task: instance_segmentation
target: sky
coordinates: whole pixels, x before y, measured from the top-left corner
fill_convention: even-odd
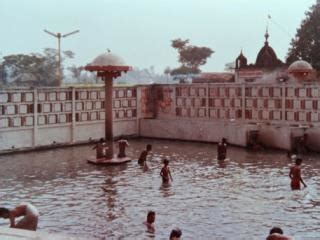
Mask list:
[[[291,41],[305,16],[305,13],[317,0],[0,0],[0,58],[7,55],[21,53],[25,54],[42,52],[44,48],[57,48],[57,39],[45,33],[43,28],[55,33],[65,34],[79,29],[80,32],[62,39],[61,50],[71,50],[76,54],[74,59],[68,60],[65,64],[83,66],[90,62],[98,55],[105,52],[109,49],[115,54],[121,57],[128,65],[142,69],[153,67],[157,73],[162,73],[166,67],[174,68],[179,66],[177,52],[171,46],[171,40],[178,38],[189,39],[192,45],[208,47],[215,51],[201,70],[207,72],[223,72],[225,64],[234,61],[242,49],[250,64],[254,62],[258,53],[265,41],[264,36],[268,24],[269,32],[269,42],[280,60],[284,61]]]

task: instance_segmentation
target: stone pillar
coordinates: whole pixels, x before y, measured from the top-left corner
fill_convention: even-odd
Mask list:
[[[286,122],[286,86],[283,84],[281,88],[281,102],[282,106],[281,113],[281,118],[282,122]]]
[[[245,113],[246,111],[245,112],[246,108],[246,95],[245,90],[246,86],[247,85],[243,84],[241,86],[241,103],[242,107],[241,105],[242,111],[242,121],[245,121],[246,119]]]
[[[206,119],[209,120],[210,120],[210,105],[209,107],[210,93],[209,95],[210,90],[209,83],[207,83],[206,86]],[[176,100],[175,101],[176,103]]]
[[[112,159],[113,157],[113,100],[112,102],[113,96],[113,78],[111,74],[107,74],[104,76],[105,88],[105,136],[106,144],[108,148],[106,151],[106,158],[108,159]]]
[[[38,140],[38,92],[36,87],[33,92],[33,124],[33,147],[36,147],[38,143],[37,138]]]
[[[75,104],[76,106],[76,101],[75,96],[76,98],[75,89],[73,86],[71,91],[72,96],[71,94],[72,100],[72,116],[71,133],[71,141],[72,143],[76,142],[76,133],[75,135],[76,131],[76,109]]]
[[[143,87],[139,86],[137,86],[135,87],[136,91],[136,127],[138,134],[139,137],[140,135],[140,119],[142,118],[141,101],[141,88]]]

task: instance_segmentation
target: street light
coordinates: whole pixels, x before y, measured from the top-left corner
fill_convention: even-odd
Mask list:
[[[45,32],[50,35],[57,38],[58,40],[58,60],[57,75],[58,83],[60,87],[62,85],[61,68],[61,59],[60,46],[61,38],[64,38],[73,34],[75,34],[79,32],[79,30],[74,31],[63,35],[60,33],[56,33],[56,34],[49,31],[45,29],[44,28],[44,32]]]

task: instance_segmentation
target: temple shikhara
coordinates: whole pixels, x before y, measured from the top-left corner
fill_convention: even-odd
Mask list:
[[[242,50],[239,55],[235,60],[234,73],[227,72],[221,73],[216,73],[212,72],[208,73],[202,73],[193,79],[193,83],[247,83],[274,84],[286,82],[305,81],[315,81],[315,76],[312,67],[308,62],[301,60],[296,61],[289,66],[283,62],[278,58],[274,49],[270,45],[268,40],[270,36],[267,28],[265,35],[265,39],[264,46],[260,50],[257,55],[255,63],[249,63]]]

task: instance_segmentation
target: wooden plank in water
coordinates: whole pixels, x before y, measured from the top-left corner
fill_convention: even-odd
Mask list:
[[[125,163],[131,161],[132,159],[128,157],[121,158],[115,157],[111,159],[101,158],[97,159],[97,158],[93,156],[94,157],[89,157],[87,160],[88,163],[98,165],[105,165],[103,166],[110,165],[116,165]]]

